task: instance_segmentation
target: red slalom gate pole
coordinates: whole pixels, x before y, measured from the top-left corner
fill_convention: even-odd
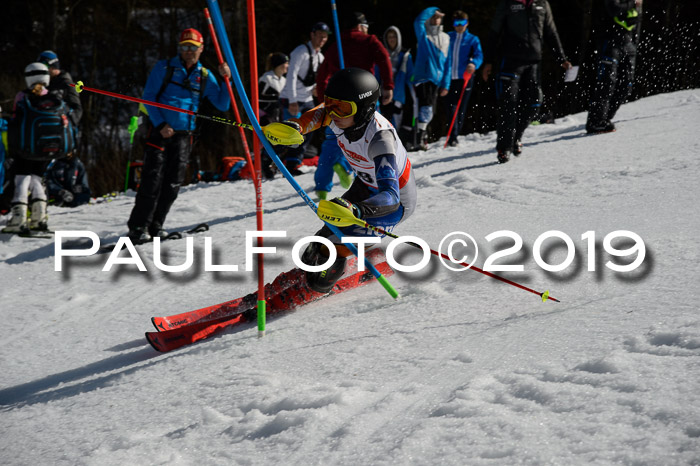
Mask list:
[[[212,39],[220,65],[224,63],[219,43],[216,35],[208,8],[204,8],[204,12]],[[230,77],[223,77],[230,97],[233,112],[237,122],[240,123],[241,119],[230,81]],[[241,139],[243,144],[247,162],[251,167],[255,166],[251,158],[251,153],[247,141],[245,133],[241,127],[239,130]],[[253,174],[253,180],[255,184],[257,174],[255,170],[250,170]]]
[[[452,130],[458,113],[461,106],[461,102],[462,102],[465,90],[469,82],[473,75],[472,73],[467,73],[465,70],[464,77],[464,83],[462,87],[459,99],[454,113],[452,119],[447,135],[445,144],[444,144],[443,148],[447,147]]]
[[[247,0],[249,43],[250,69],[251,89],[251,104],[255,117],[259,122],[259,99],[258,90],[256,33],[255,12],[255,4],[254,0]],[[257,312],[258,336],[262,338],[265,334],[266,320],[266,305],[264,289],[265,284],[264,277],[264,258],[263,254],[258,254],[258,299]],[[262,178],[261,146],[261,142],[257,137],[253,139],[253,148],[255,159],[255,168],[257,173],[256,194],[256,208],[257,230],[263,232],[263,211],[261,182]],[[263,248],[263,238],[258,236],[257,241],[258,247]]]

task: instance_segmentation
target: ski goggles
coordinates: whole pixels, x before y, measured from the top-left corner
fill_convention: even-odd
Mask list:
[[[455,19],[453,22],[453,26],[456,27],[467,26],[468,22],[468,20],[466,19]]]
[[[197,51],[201,46],[185,44],[180,44],[179,47],[180,51]]]
[[[324,96],[324,106],[328,115],[335,116],[338,118],[347,118],[357,113],[357,106],[355,102],[348,101],[337,99],[328,96]]]

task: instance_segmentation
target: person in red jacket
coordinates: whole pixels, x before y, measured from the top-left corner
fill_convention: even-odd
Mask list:
[[[381,103],[386,105],[392,100],[394,87],[391,62],[389,55],[382,43],[375,35],[368,34],[369,24],[364,14],[360,12],[354,12],[345,19],[345,27],[341,34],[341,41],[343,52],[344,63],[346,67],[355,67],[372,72],[376,64],[378,68],[382,87]],[[338,54],[337,44],[333,44],[328,49],[324,60],[319,69],[317,76],[317,97],[322,101],[328,81],[335,73],[341,69]]]
[[[364,14],[360,12],[354,12],[344,18],[344,29],[341,35],[341,43],[343,50],[343,60],[346,68],[358,68],[372,73],[377,66],[382,84],[382,104],[386,105],[392,101],[394,84],[390,55],[384,46],[376,36],[368,34],[369,24]],[[334,133],[326,126],[324,141],[319,156],[318,167],[314,175],[315,191],[320,200],[325,198],[332,189],[334,172],[339,174],[341,178],[341,185],[350,183],[352,170],[339,147]],[[316,89],[319,100],[323,100],[327,85],[332,75],[341,70],[337,43],[329,46],[325,55],[325,59],[319,68],[316,83]]]

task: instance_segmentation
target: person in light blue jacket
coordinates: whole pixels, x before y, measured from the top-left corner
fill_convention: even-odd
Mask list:
[[[166,217],[179,192],[180,187],[184,181],[193,141],[196,124],[195,116],[148,106],[141,111],[146,111],[151,124],[147,135],[141,183],[136,196],[135,204],[128,221],[129,237],[135,244],[150,241],[154,236],[165,237],[168,233],[162,228]],[[203,48],[203,36],[195,29],[185,29],[181,34],[178,49],[179,55],[168,60],[159,61],[150,73],[143,94],[143,99],[197,112],[204,97],[221,111],[229,110],[230,100],[227,89],[219,84],[213,73],[203,67],[199,61]],[[230,70],[224,62],[219,67],[219,73],[226,77],[230,76]]]
[[[417,50],[412,81],[415,87],[419,105],[419,112],[417,117],[418,145],[420,149],[427,150],[427,127],[434,115],[434,110],[438,95],[443,96],[447,95],[450,85],[451,56],[449,52],[450,37],[443,31],[442,21],[445,14],[436,7],[429,7],[422,11],[414,22],[414,29],[418,41]]]
[[[452,147],[457,145],[457,139],[462,127],[467,106],[474,83],[473,74],[481,65],[483,61],[483,54],[480,41],[478,37],[468,32],[467,28],[469,21],[467,13],[457,9],[453,14],[453,23],[454,31],[449,32],[451,61],[450,75],[451,81],[450,88],[447,98],[449,122],[451,123],[454,113],[458,112],[448,143]],[[467,75],[469,79],[466,84],[459,109],[457,107]]]

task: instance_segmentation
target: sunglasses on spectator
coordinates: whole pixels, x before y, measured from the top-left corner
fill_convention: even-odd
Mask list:
[[[183,44],[178,46],[181,51],[197,51],[201,46],[192,45],[188,44]]]
[[[466,19],[456,19],[458,20],[454,20],[453,25],[455,27],[465,26],[468,24],[468,20]]]
[[[341,100],[332,98],[333,97],[324,96],[324,106],[328,114],[334,116],[338,118],[347,118],[353,115],[357,112],[357,107],[355,102]]]

